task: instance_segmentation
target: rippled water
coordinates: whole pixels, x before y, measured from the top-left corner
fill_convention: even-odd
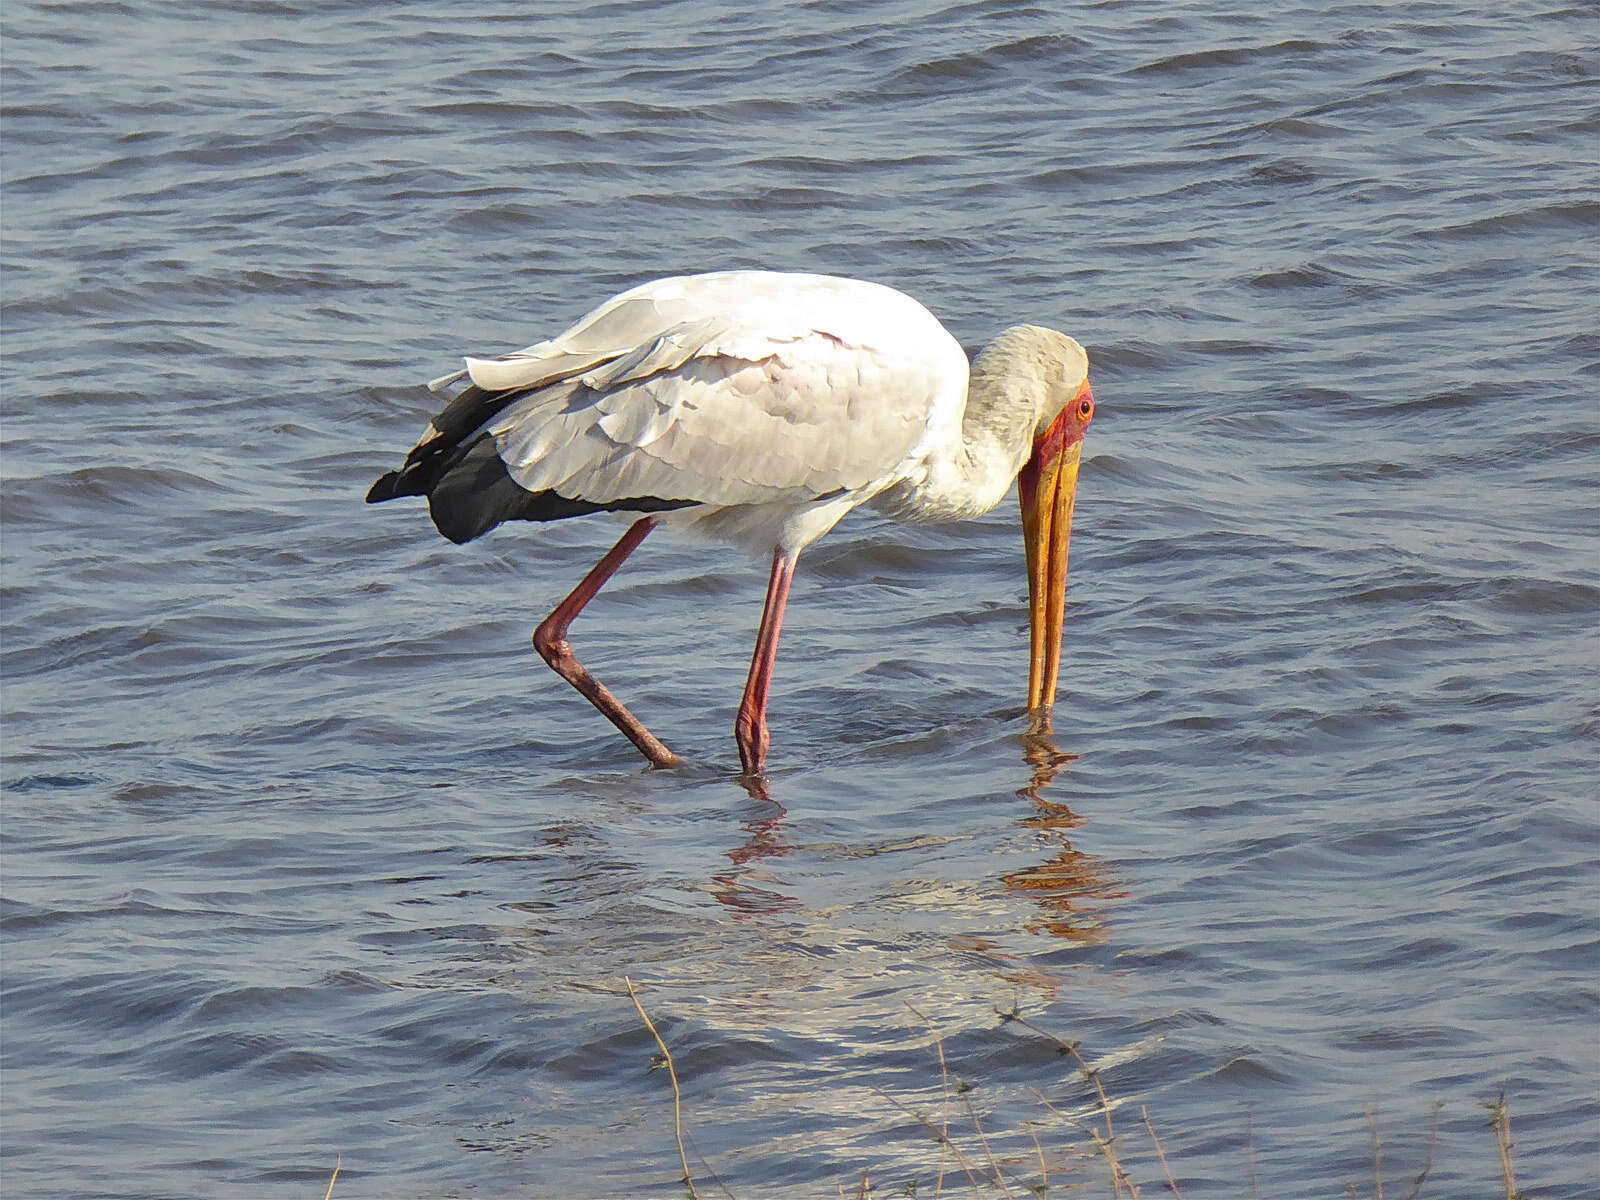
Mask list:
[[[1222,14],[1205,5],[814,4],[730,9],[701,3],[407,5],[18,3],[4,13],[4,1190],[19,1196],[319,1195],[342,1153],[336,1196],[680,1195],[669,1088],[623,982],[629,976],[673,1052],[701,1191],[751,1197],[938,1187],[941,1152],[915,1114],[948,1119],[976,1175],[998,1164],[1013,1188],[1109,1185],[1086,1132],[1094,1093],[1046,1036],[995,1015],[1012,1007],[1100,1067],[1124,1161],[1150,1196],[1162,1179],[1138,1114],[1147,1109],[1184,1197],[1372,1194],[1371,1108],[1391,1192],[1403,1195],[1428,1156],[1431,1104],[1442,1103],[1426,1196],[1497,1195],[1501,1166],[1481,1101],[1506,1095],[1519,1185],[1537,1198],[1589,1196],[1600,1165],[1597,1021],[1597,454],[1597,23],[1587,6],[1350,5]],[[1090,347],[1099,406],[1080,481],[1058,763],[1023,744],[1024,582],[1014,507],[957,528],[904,530],[858,514],[802,559],[775,683],[771,803],[740,788],[731,730],[766,571],[731,552],[652,538],[574,630],[576,648],[690,764],[655,772],[532,655],[527,635],[616,533],[604,520],[510,528],[462,549],[439,540],[421,511],[359,502],[433,411],[418,381],[549,332],[628,283],[731,264],[854,273],[924,299],[969,346],[1018,319],[1060,325]],[[942,1101],[938,1052],[973,1091]],[[945,1156],[945,1193],[973,1187]]]

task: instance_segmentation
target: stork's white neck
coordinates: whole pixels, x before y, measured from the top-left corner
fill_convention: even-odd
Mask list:
[[[1044,432],[1087,375],[1087,358],[1076,342],[1062,334],[1036,326],[1017,326],[1003,332],[978,355],[970,370],[965,409],[958,435],[929,448],[924,475],[884,492],[875,505],[895,520],[926,522],[970,519],[991,511],[1005,496],[1031,453],[1035,438]]]

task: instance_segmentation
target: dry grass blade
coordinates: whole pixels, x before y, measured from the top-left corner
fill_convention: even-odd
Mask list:
[[[1141,1106],[1141,1117],[1154,1147],[1168,1186],[1174,1196],[1181,1199],[1181,1195],[1170,1170],[1162,1145],[1154,1130],[1145,1107]]]
[[[1109,1144],[1114,1138],[1109,1102],[1097,1070],[1089,1065],[1083,1057],[1075,1044],[1062,1042],[1067,1051],[1077,1062],[1084,1077],[1091,1082],[1097,1094],[1102,1115],[1105,1121],[1105,1139]]]
[[[1048,1172],[1045,1156],[1040,1142],[1036,1133],[1030,1124],[1027,1129],[1033,1141],[1038,1156],[1041,1175],[1041,1179],[1038,1188],[1034,1189],[1038,1195],[1043,1196],[1047,1194],[1049,1185]]]
[[[1081,1074],[1094,1088],[1105,1127],[1103,1135],[1091,1126],[1086,1130],[1097,1147],[1105,1157],[1112,1172],[1114,1194],[1120,1195],[1124,1190],[1136,1200],[1140,1192],[1120,1163],[1115,1150],[1115,1135],[1110,1103],[1098,1069],[1089,1064],[1080,1051],[1077,1043],[1067,1040],[1023,1017],[1018,1007],[1014,1004],[1011,1010],[997,1012],[1002,1021],[1015,1023],[1055,1044],[1060,1052],[1073,1058]],[[1156,1146],[1165,1169],[1165,1158],[1157,1140]],[[1168,1171],[1168,1183],[1176,1195],[1177,1190]],[[1058,1112],[1040,1093],[1040,1097],[1053,1112]],[[1147,1117],[1146,1126],[1150,1128]]]
[[[963,1101],[984,1150],[990,1169],[993,1173],[995,1180],[1000,1186],[1009,1200],[1014,1200],[1014,1195],[1010,1189],[997,1162],[968,1095],[963,1091]]]
[[[948,1115],[949,1085],[947,1061],[943,1049],[942,1038],[930,1018],[912,1005],[907,1004],[907,1008],[925,1023],[934,1039],[941,1070],[941,1082],[942,1096],[940,1141],[941,1153],[937,1171],[934,1194],[936,1199],[941,1194],[945,1165],[944,1158],[946,1148],[954,1149],[948,1138]],[[968,1170],[969,1180],[972,1174]]]
[[[1030,1089],[1043,1105],[1065,1123],[1086,1132],[1109,1165],[1112,1175],[1114,1196],[1120,1196],[1125,1189],[1137,1200],[1138,1190],[1121,1166],[1112,1143],[1091,1126],[1081,1125],[1065,1115],[1038,1089]]]
[[[1431,1171],[1434,1162],[1438,1138],[1439,1119],[1443,1104],[1436,1100],[1432,1106],[1430,1126],[1430,1140],[1426,1158],[1422,1169],[1414,1178],[1407,1200],[1418,1200],[1423,1185]]]
[[[1516,1188],[1512,1163],[1512,1146],[1508,1106],[1502,1093],[1496,1100],[1485,1105],[1490,1111],[1500,1159],[1506,1200],[1523,1200]]]
[[[1120,1194],[1119,1189],[1126,1188],[1130,1196],[1137,1200],[1139,1191],[1122,1167],[1114,1148],[1114,1134],[1109,1101],[1097,1069],[1091,1066],[1081,1054],[1076,1044],[1054,1038],[1079,1065],[1080,1073],[1094,1086],[1105,1123],[1105,1133],[1103,1138],[1090,1126],[1089,1131],[1092,1138],[1105,1156],[1112,1172],[1114,1191]]]
[[[1138,1200],[1140,1194],[1137,1187],[1128,1176],[1120,1164],[1111,1141],[1102,1137],[1091,1125],[1088,1129],[1089,1135],[1106,1159],[1112,1173],[1114,1195],[1120,1196],[1124,1188],[1133,1200]]]
[[[342,1166],[342,1155],[336,1155],[336,1163],[323,1200],[331,1200],[334,1187]]]
[[[695,1188],[687,1158],[684,1142],[681,1115],[681,1091],[670,1052],[655,1026],[645,1011],[637,996],[630,978],[624,976],[625,984],[640,1016],[661,1050],[669,1075],[673,1092],[675,1136],[683,1172],[682,1180],[692,1198],[698,1200],[698,1193]]]
[[[932,1134],[936,1142],[950,1150],[975,1189],[979,1186],[977,1178],[970,1163],[958,1145],[934,1123],[877,1087],[870,1089],[898,1110],[920,1123]]]
[[[1022,1016],[1019,1008],[1014,1006],[1010,1011],[996,1011],[1003,1022],[1015,1023],[1056,1044],[1062,1053],[1076,1053],[1076,1043],[1067,1040]]]
[[[1023,1017],[1015,1004],[1011,1010],[997,1012],[1003,1022],[1015,1023],[1054,1043],[1061,1053],[1069,1055],[1076,1061],[1083,1075],[1095,1089],[1106,1124],[1104,1138],[1109,1143],[1114,1137],[1109,1101],[1096,1069],[1087,1062],[1079,1050],[1077,1043],[1069,1041]]]

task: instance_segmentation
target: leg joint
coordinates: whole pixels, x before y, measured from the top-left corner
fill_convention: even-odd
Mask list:
[[[538,626],[533,635],[533,646],[547,664],[553,666],[559,661],[567,661],[573,657],[570,645],[564,635],[565,631],[554,627],[548,621]]]

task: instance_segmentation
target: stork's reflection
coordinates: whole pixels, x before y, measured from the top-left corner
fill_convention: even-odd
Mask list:
[[[1074,848],[1069,835],[1086,820],[1065,802],[1045,794],[1060,774],[1081,756],[1060,749],[1046,719],[1023,736],[1023,760],[1032,773],[1028,783],[1017,791],[1019,797],[1032,803],[1034,813],[1021,819],[1019,825],[1035,831],[1039,842],[1052,852],[1043,862],[1003,875],[1002,881],[1011,892],[1027,895],[1041,910],[1041,917],[1024,925],[1032,932],[1042,932],[1083,944],[1100,944],[1107,940],[1105,912],[1111,901],[1127,894],[1109,866],[1096,856]]]
[[[738,780],[758,807],[758,813],[739,823],[745,841],[725,852],[733,869],[712,878],[711,895],[721,903],[740,911],[751,913],[774,913],[802,908],[802,901],[779,890],[762,864],[765,859],[788,856],[793,850],[785,831],[786,809],[773,800],[765,776],[743,775]]]
[[[1047,856],[1033,865],[1003,874],[999,880],[1010,893],[1026,896],[1039,915],[1024,921],[1023,928],[1091,946],[1106,941],[1106,912],[1111,902],[1127,894],[1108,863],[1072,845],[1071,833],[1084,824],[1084,818],[1054,794],[1064,791],[1063,775],[1080,756],[1061,749],[1048,725],[1030,730],[1022,739],[1022,759],[1028,771],[1027,781],[1015,794],[1030,804],[1030,811],[1016,821],[1019,828],[1028,830]],[[790,841],[786,809],[775,799],[769,778],[745,775],[737,779],[754,804],[739,826],[744,839],[724,852],[730,869],[711,878],[711,894],[722,904],[749,914],[788,912],[802,908],[805,903],[785,890],[781,873],[771,870],[767,860],[789,856],[797,847]]]

